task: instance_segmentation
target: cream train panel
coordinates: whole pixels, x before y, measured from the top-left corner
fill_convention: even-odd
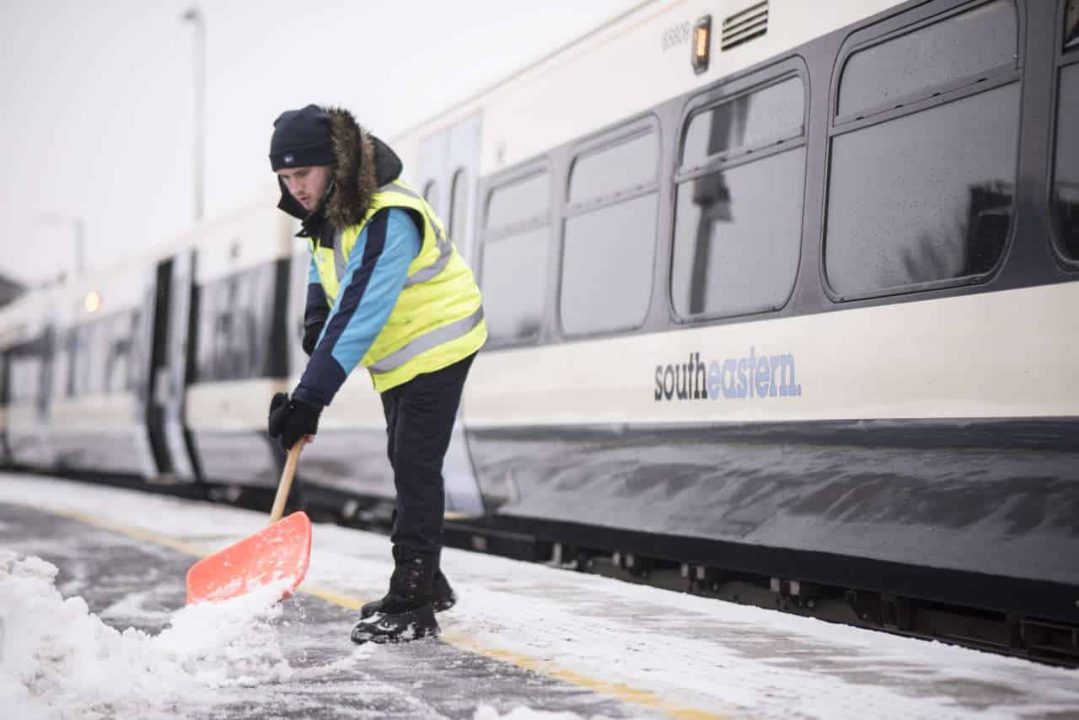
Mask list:
[[[498,352],[481,352],[466,387],[464,409],[468,428],[608,424],[649,424],[924,418],[1056,417],[1079,416],[1079,335],[1075,331],[1074,307],[1079,306],[1079,282],[772,320]]]
[[[431,136],[478,111],[484,112],[484,140],[481,157],[481,174],[489,174],[672,98],[751,67],[803,43],[898,4],[895,0],[834,0],[824,5],[800,0],[770,0],[767,34],[723,52],[720,40],[722,20],[755,4],[752,0],[681,0],[644,4],[478,94],[393,138],[391,143],[404,160],[406,175],[414,170],[419,139]],[[711,61],[708,70],[698,76],[691,68],[689,47],[692,25],[706,14],[712,16]],[[595,91],[602,84],[603,93]]]
[[[640,112],[659,103],[741,71],[799,45],[897,4],[894,0],[845,0],[829,2],[827,8],[800,0],[770,0],[767,34],[724,52],[719,49],[722,20],[754,3],[743,1],[696,0],[647,6],[589,37],[584,43],[561,52],[484,97],[485,140],[481,158],[481,173],[486,174],[517,163],[563,143]],[[678,34],[680,28],[690,29],[704,15],[712,15],[711,60],[708,71],[695,75],[690,64],[689,32]]]
[[[319,422],[319,431],[355,429],[385,431],[385,422],[380,397],[371,384],[368,373],[364,368],[356,368],[350,375],[335,397],[331,405],[325,408]],[[290,378],[288,390],[290,394],[299,382],[301,376],[297,375]]]
[[[281,379],[260,379],[203,383],[190,387],[186,395],[186,415],[188,427],[195,431],[265,431],[268,406],[273,394],[287,390],[287,384]]]
[[[269,402],[276,392],[292,392],[300,378],[296,376],[288,380],[264,379],[202,383],[193,386],[187,391],[186,413],[189,426],[194,430],[220,429],[225,430],[265,430]],[[385,423],[378,394],[368,385],[357,381],[367,379],[350,377],[330,406],[325,409],[320,421],[320,430],[352,428],[385,430]],[[366,371],[357,369],[353,375],[366,375]]]
[[[137,425],[141,428],[141,421],[138,417],[139,403],[134,393],[119,393],[115,394],[87,396],[76,399],[54,400],[51,406],[50,424],[54,433],[85,432],[105,432],[134,429]]]
[[[39,418],[40,412],[36,406],[27,404],[20,404],[7,406],[7,417],[9,424],[9,431],[20,431],[41,432],[44,427]]]

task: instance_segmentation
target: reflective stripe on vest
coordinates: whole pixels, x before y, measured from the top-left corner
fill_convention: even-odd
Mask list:
[[[485,318],[482,306],[469,316],[439,328],[420,336],[400,349],[390,354],[369,366],[371,372],[385,373],[396,369],[418,355],[443,343],[464,335],[478,325]]]
[[[340,230],[336,230],[334,237],[334,250],[335,272],[339,288],[343,280],[347,268],[348,258],[344,253],[343,244],[343,234]]]

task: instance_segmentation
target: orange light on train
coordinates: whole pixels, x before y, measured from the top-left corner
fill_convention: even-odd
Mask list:
[[[692,40],[692,64],[695,74],[701,74],[708,69],[710,58],[711,36],[711,14],[702,17],[695,23]]]
[[[102,299],[100,295],[97,291],[91,290],[86,295],[84,299],[84,309],[89,313],[96,313],[100,308]]]

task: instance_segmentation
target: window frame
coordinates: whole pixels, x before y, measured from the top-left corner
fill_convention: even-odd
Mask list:
[[[1061,48],[1061,55],[1067,55],[1079,51],[1079,34],[1068,42],[1065,36],[1060,37]],[[1068,0],[1061,0],[1058,18],[1058,25],[1062,30],[1066,30],[1067,17],[1066,16]]]
[[[1065,68],[1074,65],[1079,65],[1079,43],[1073,41],[1070,46],[1066,44],[1064,34],[1068,0],[1059,0],[1057,11],[1055,28],[1060,28],[1061,34],[1056,38],[1057,43],[1054,61],[1052,87],[1052,107],[1050,113],[1050,126],[1049,135],[1050,145],[1045,188],[1044,208],[1048,222],[1050,242],[1053,255],[1060,267],[1071,272],[1079,271],[1079,257],[1073,258],[1066,254],[1062,246],[1061,231],[1054,219],[1056,175],[1056,153],[1059,128],[1061,78]]]
[[[996,66],[982,72],[992,74],[993,80],[980,81],[976,80],[982,73],[966,76],[957,80],[923,88],[916,92],[901,96],[894,101],[873,106],[843,115],[839,115],[839,94],[842,77],[851,58],[861,52],[943,22],[1000,0],[965,0],[950,7],[916,19],[910,19],[911,11],[899,14],[854,33],[855,37],[868,36],[854,43],[845,42],[836,61],[837,71],[833,73],[832,94],[829,106],[829,139],[838,127],[845,132],[869,125],[876,124],[946,102],[991,89],[1020,78],[1024,45],[1025,15],[1021,10],[1019,0],[1008,0],[1015,10],[1017,35],[1016,56],[1013,64]],[[1000,75],[1015,75],[1009,79],[1001,80]]]
[[[489,333],[488,346],[492,349],[512,348],[539,344],[549,325],[548,317],[550,301],[549,282],[552,253],[557,249],[553,247],[557,200],[554,184],[554,166],[548,155],[535,159],[526,161],[493,177],[480,191],[482,201],[479,205],[480,212],[475,220],[474,231],[476,239],[474,274],[482,293],[484,286],[484,262],[488,243],[546,227],[548,248],[547,265],[544,269],[544,299],[540,314],[540,322],[535,332],[525,336],[510,338],[497,338]],[[547,174],[549,197],[546,215],[536,215],[511,224],[491,229],[488,223],[491,200],[497,191],[543,174]]]
[[[455,244],[461,245],[465,242],[463,236],[467,231],[467,225],[462,223],[467,223],[468,197],[468,169],[462,165],[456,168],[451,176],[449,191],[450,205],[446,225],[446,229],[450,238]],[[464,192],[464,198],[462,203],[458,204],[458,188]],[[460,234],[456,233],[457,228],[461,230]]]
[[[999,273],[1010,255],[1014,241],[1019,204],[1017,195],[1022,135],[1022,103],[1024,62],[1026,49],[1026,17],[1022,0],[1010,0],[1016,15],[1016,52],[1014,66],[998,66],[941,86],[930,86],[890,104],[891,108],[878,108],[839,117],[838,110],[842,77],[848,61],[854,54],[997,1],[993,0],[958,0],[947,9],[914,8],[855,31],[846,38],[834,63],[828,108],[827,132],[822,191],[823,200],[820,233],[819,271],[823,289],[828,299],[837,304],[907,295],[986,283]],[[1015,173],[1012,179],[1013,199],[1007,234],[1000,254],[992,268],[983,273],[881,288],[867,292],[844,294],[834,289],[827,275],[828,219],[831,197],[833,143],[837,137],[918,113],[1013,84],[1019,85],[1020,101],[1017,110],[1017,133],[1014,151]]]
[[[809,144],[811,97],[811,84],[806,60],[798,53],[779,58],[765,67],[711,86],[703,92],[689,98],[680,114],[672,161],[673,168],[667,190],[671,215],[666,297],[669,315],[676,327],[749,317],[762,317],[779,312],[789,304],[798,283],[805,240],[806,203],[809,181]],[[677,194],[680,185],[711,173],[738,167],[775,156],[799,148],[805,149],[806,156],[802,171],[802,220],[798,229],[797,255],[794,259],[795,270],[786,295],[781,302],[771,307],[734,313],[712,312],[684,316],[678,311],[674,297],[675,284],[674,280],[677,227]],[[770,137],[760,144],[741,148],[736,153],[721,153],[689,168],[683,168],[682,159],[690,123],[696,116],[713,108],[786,81],[795,77],[801,80],[803,92],[803,112],[800,132]]]
[[[663,166],[663,129],[659,118],[653,111],[626,121],[611,129],[606,129],[581,139],[571,147],[564,177],[561,184],[563,211],[557,222],[556,286],[554,300],[554,314],[559,334],[564,338],[583,339],[615,336],[635,332],[645,325],[652,311],[656,279],[655,267],[660,248],[659,235],[661,224],[661,190]],[[652,271],[647,292],[647,305],[642,317],[635,325],[611,329],[576,332],[567,331],[563,318],[563,275],[565,260],[567,222],[572,219],[646,196],[655,192],[656,215],[652,232]],[[576,203],[570,201],[571,184],[574,170],[581,159],[648,135],[654,134],[657,144],[655,173],[651,182],[637,185]]]
[[[523,183],[536,176],[547,173],[550,185],[553,179],[551,164],[545,159],[538,163],[528,163],[492,180],[484,192],[479,236],[481,245],[490,241],[494,241],[540,227],[544,224],[551,224],[554,213],[555,196],[552,191],[545,215],[537,214],[507,225],[497,226],[492,231],[488,220],[492,197],[499,191],[516,184]]]
[[[570,152],[570,158],[562,189],[565,206],[564,219],[597,210],[609,205],[634,199],[659,189],[662,166],[662,137],[660,121],[656,115],[651,113],[620,124],[614,129],[602,131],[587,137],[574,145]],[[573,172],[581,159],[604,152],[621,144],[633,141],[649,134],[655,134],[657,142],[657,151],[656,172],[652,182],[621,189],[613,193],[599,196],[580,202],[572,203],[570,195]]]

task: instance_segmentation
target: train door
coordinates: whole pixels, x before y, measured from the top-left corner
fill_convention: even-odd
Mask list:
[[[162,265],[170,267],[168,302],[160,369],[155,388],[160,410],[161,433],[172,467],[172,474],[177,481],[193,482],[198,479],[199,473],[189,430],[186,424],[185,411],[186,386],[193,361],[194,346],[191,342],[192,300],[194,289],[194,250],[182,252]],[[149,432],[156,432],[152,425]]]
[[[463,257],[471,263],[474,256],[474,235],[477,182],[480,162],[481,114],[477,113],[425,139],[420,144],[417,170],[421,190],[441,218],[451,239]],[[447,512],[462,515],[477,515],[483,512],[482,500],[467,446],[462,416],[459,412],[444,464],[444,471]]]
[[[477,179],[479,170],[481,131],[481,115],[477,113],[464,120],[421,141],[418,162],[419,188],[445,224],[448,234],[464,258],[471,263],[474,245],[472,241],[475,216]]]
[[[154,276],[145,292],[137,341],[140,350],[136,355],[140,364],[136,388],[139,418],[143,431],[136,434],[142,473],[148,479],[173,479],[174,466],[164,432],[166,399],[168,395],[167,351],[166,342],[168,335],[172,259],[157,264]]]

